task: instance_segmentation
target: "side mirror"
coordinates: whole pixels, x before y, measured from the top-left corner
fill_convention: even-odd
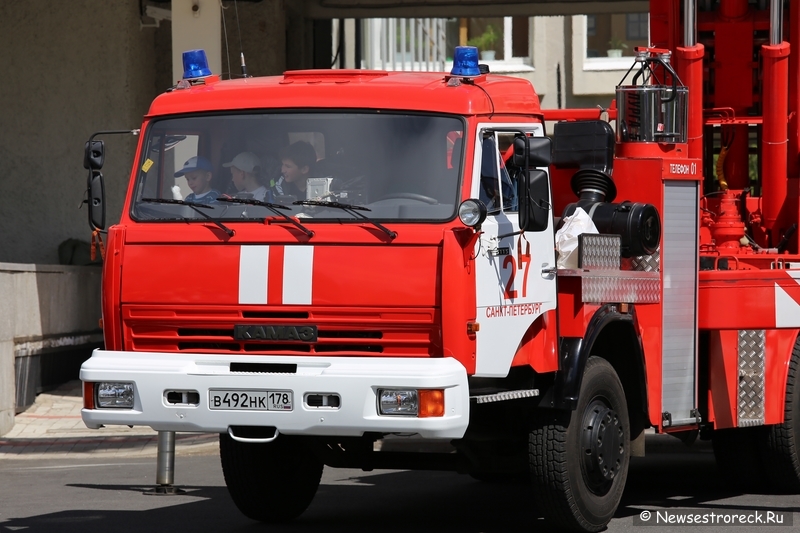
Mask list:
[[[516,135],[514,141],[514,150],[512,164],[520,168],[549,166],[551,162],[551,139],[548,137],[531,137],[520,135]]]
[[[529,171],[518,181],[519,219],[520,228],[524,231],[543,231],[547,229],[551,216],[550,191],[548,174],[544,170],[534,169]]]
[[[89,224],[93,230],[101,230],[105,228],[105,200],[103,174],[98,170],[92,170],[89,175],[87,187],[89,210],[88,208]]]
[[[103,167],[104,161],[104,141],[94,140],[85,142],[84,165],[84,169],[95,170],[99,170]]]

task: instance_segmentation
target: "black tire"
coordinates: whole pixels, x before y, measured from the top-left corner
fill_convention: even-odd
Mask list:
[[[278,523],[292,520],[304,512],[311,502],[319,486],[323,464],[297,440],[281,435],[274,442],[258,444],[237,442],[226,434],[220,434],[220,455],[225,481],[230,494],[238,509],[248,518],[267,523]]]
[[[529,457],[532,483],[536,505],[546,520],[563,529],[594,532],[604,529],[614,515],[621,499],[627,476],[630,458],[630,426],[625,395],[620,381],[612,366],[605,360],[594,356],[589,358],[584,373],[577,407],[573,412],[542,411],[536,416],[529,440]]]
[[[800,452],[797,448],[800,444],[800,338],[795,345],[789,367],[785,399],[784,423],[769,427],[763,456],[765,468],[772,488],[782,492],[796,493],[800,492]]]

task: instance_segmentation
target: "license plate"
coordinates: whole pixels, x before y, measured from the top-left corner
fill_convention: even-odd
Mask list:
[[[209,408],[213,410],[241,410],[264,411],[291,411],[293,407],[293,391],[263,390],[214,389],[209,391]]]

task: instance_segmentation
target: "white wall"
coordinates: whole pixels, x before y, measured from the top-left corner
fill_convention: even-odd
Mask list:
[[[188,50],[201,49],[205,50],[211,72],[219,75],[222,71],[221,20],[220,4],[219,0],[171,0],[173,81],[181,80],[183,74],[182,53]]]
[[[600,58],[586,59],[586,19],[583,15],[570,16],[534,17],[532,25],[533,75],[520,75],[530,79],[541,99],[541,107],[547,109],[558,109],[558,99],[556,65],[560,63],[561,83],[561,108],[581,108],[601,106],[607,108],[615,97],[615,88],[633,62],[633,58]]]
[[[535,71],[532,81],[536,90],[540,97],[542,108],[556,109],[558,102],[557,65],[560,64],[562,106],[565,106],[566,94],[568,89],[565,82],[565,74],[567,66],[565,52],[564,17],[560,16],[552,17],[534,17],[532,23],[532,36],[533,64]]]
[[[80,267],[74,266],[18,264],[0,263],[0,292],[3,296],[3,304],[0,308],[0,436],[12,428],[15,409],[15,355],[25,356],[40,352],[52,345],[97,342],[100,313],[100,268],[93,266]]]
[[[616,86],[634,62],[633,57],[613,58],[594,58],[590,60],[586,60],[586,17],[578,15],[571,17],[572,33],[571,37],[572,49],[572,93],[577,96],[598,95],[614,95]]]

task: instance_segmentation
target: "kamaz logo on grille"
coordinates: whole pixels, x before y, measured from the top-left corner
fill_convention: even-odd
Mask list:
[[[234,339],[239,340],[287,341],[292,341],[315,342],[317,339],[317,326],[254,325],[236,325],[234,329]]]

